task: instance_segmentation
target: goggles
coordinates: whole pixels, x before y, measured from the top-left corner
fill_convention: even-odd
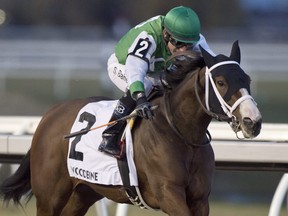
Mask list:
[[[178,41],[172,37],[170,35],[169,40],[169,42],[175,47],[178,49],[183,47],[187,47],[187,49],[191,49],[192,48],[194,44],[192,43],[187,43],[179,41]]]

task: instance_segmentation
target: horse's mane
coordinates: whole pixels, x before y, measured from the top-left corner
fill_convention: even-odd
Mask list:
[[[203,57],[199,54],[195,52],[189,51],[185,51],[187,52],[179,52],[172,55],[166,62],[166,66],[165,73],[164,71],[166,81],[170,86],[174,86],[179,84],[185,78],[187,74],[196,70],[196,69],[200,69],[204,67],[205,63]]]

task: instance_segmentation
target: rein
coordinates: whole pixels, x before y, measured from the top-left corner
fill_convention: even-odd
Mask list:
[[[206,132],[208,136],[209,140],[209,141],[203,144],[197,144],[189,142],[182,134],[178,128],[177,128],[173,122],[173,115],[171,114],[170,97],[170,90],[166,90],[164,93],[164,98],[163,96],[164,104],[164,112],[166,119],[167,120],[170,127],[177,136],[184,142],[186,146],[201,147],[205,147],[209,145],[210,145],[211,137],[210,133],[208,131]]]

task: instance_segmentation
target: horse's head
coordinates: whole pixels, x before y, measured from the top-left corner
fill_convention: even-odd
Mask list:
[[[233,45],[230,57],[225,56],[221,54],[215,57],[209,54],[208,52],[201,48],[202,54],[205,62],[207,66],[205,74],[206,86],[206,106],[209,111],[218,114],[226,114],[231,120],[232,129],[236,132],[241,130],[245,138],[254,138],[259,134],[261,129],[262,117],[253,98],[250,94],[250,77],[240,68],[240,49],[237,40]]]

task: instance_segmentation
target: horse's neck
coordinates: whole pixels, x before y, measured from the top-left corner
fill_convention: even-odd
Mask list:
[[[171,110],[173,114],[174,123],[184,136],[193,143],[201,143],[205,136],[208,126],[211,121],[211,117],[209,117],[201,107],[200,103],[197,99],[195,91],[195,80],[197,79],[198,73],[195,71],[192,75],[188,74],[186,78],[180,85],[177,89],[171,93]],[[202,68],[199,72],[199,95],[202,100],[202,104],[204,101],[204,80],[205,68]]]

